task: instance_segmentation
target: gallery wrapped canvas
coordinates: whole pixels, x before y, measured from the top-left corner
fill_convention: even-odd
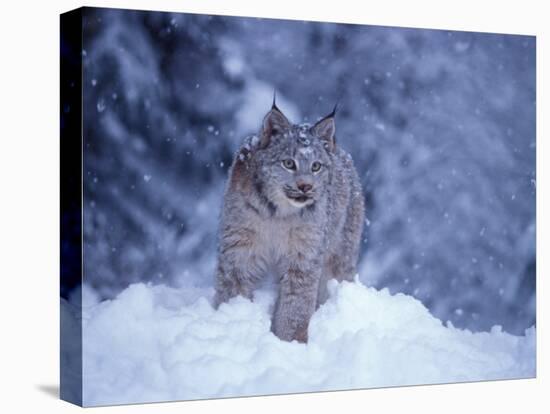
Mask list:
[[[85,7],[61,15],[60,83],[61,171],[61,399],[83,406],[91,406],[506,379],[531,378],[536,375],[536,199],[535,36],[513,35]]]

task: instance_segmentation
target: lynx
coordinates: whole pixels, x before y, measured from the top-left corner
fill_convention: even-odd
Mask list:
[[[237,295],[252,299],[254,290],[267,278],[274,277],[278,292],[271,324],[271,331],[282,340],[307,342],[309,321],[314,312],[327,298],[327,283],[329,279],[350,280],[355,276],[364,217],[364,204],[360,182],[350,155],[335,144],[335,108],[331,113],[314,124],[292,124],[274,102],[271,109],[264,118],[259,134],[247,138],[232,162],[224,196],[219,239],[215,303],[216,307]]]

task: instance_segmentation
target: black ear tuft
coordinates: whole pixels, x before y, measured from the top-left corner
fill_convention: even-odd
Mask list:
[[[312,126],[311,130],[313,134],[323,141],[327,149],[332,152],[335,147],[335,123],[334,119],[338,106],[337,102],[331,113],[319,120],[316,124]]]
[[[326,116],[327,117],[329,117],[334,118],[336,114],[339,104],[339,102],[336,102],[333,109],[331,113]]]
[[[275,92],[274,94],[273,103],[270,111],[265,116],[262,124],[262,128],[260,134],[260,147],[264,148],[268,146],[273,136],[285,132],[289,129],[291,125],[287,118],[282,112],[276,105],[275,100]]]
[[[276,109],[278,110],[277,106],[276,105],[276,89],[274,89],[273,96],[273,101],[271,110],[272,109]]]

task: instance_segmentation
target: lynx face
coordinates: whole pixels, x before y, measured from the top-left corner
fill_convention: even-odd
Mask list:
[[[276,207],[284,210],[290,206],[298,209],[313,205],[322,195],[328,182],[332,161],[324,141],[315,134],[315,130],[308,124],[290,126],[284,130],[275,130],[266,148],[258,151],[258,160],[261,167],[258,173],[263,192],[269,201]]]
[[[273,208],[282,213],[292,213],[304,207],[313,206],[324,194],[329,180],[332,167],[332,155],[335,146],[334,137],[335,129],[333,116],[334,112],[319,121],[314,125],[304,124],[297,125],[291,124],[281,111],[274,105],[264,119],[260,133],[260,145],[255,157],[258,167],[256,181],[257,190]]]

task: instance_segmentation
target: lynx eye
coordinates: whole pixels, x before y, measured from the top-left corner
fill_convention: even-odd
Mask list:
[[[311,166],[311,171],[313,172],[317,172],[321,170],[322,164],[320,162],[316,161],[314,161]]]
[[[284,159],[282,162],[283,167],[286,169],[290,170],[294,170],[296,169],[296,165],[294,160],[292,159]]]

